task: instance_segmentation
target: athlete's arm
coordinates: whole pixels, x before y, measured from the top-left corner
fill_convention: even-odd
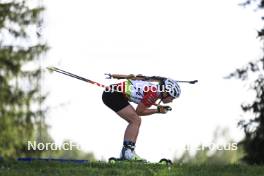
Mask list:
[[[144,116],[151,115],[159,112],[158,111],[157,109],[148,109],[147,105],[146,107],[142,102],[140,102],[137,107],[136,109],[136,113],[140,116]]]

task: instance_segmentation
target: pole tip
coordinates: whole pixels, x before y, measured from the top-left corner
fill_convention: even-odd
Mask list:
[[[56,68],[51,66],[46,68],[48,69],[46,70],[49,70],[49,72],[53,72],[55,69]]]
[[[189,83],[194,84],[198,82],[198,80],[194,80]]]

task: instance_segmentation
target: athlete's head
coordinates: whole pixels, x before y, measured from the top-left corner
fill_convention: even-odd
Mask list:
[[[162,81],[160,85],[161,85],[161,89],[159,90],[163,90],[161,92],[161,99],[163,103],[169,103],[173,101],[173,99],[178,98],[180,95],[181,91],[180,87],[177,82],[171,79],[166,79]]]

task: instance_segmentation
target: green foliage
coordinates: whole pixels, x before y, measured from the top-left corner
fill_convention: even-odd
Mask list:
[[[0,2],[0,135],[0,155],[4,157],[11,157],[22,156],[26,154],[25,148],[28,140],[32,140],[35,134],[34,134],[40,123],[45,127],[44,118],[45,111],[37,105],[41,104],[45,100],[45,96],[40,94],[40,90],[41,68],[36,68],[36,64],[29,69],[24,68],[27,64],[37,62],[40,56],[45,53],[48,49],[47,45],[37,40],[41,37],[38,32],[38,28],[42,22],[41,14],[44,9],[43,7],[37,8],[28,8],[26,1],[9,1],[7,2]]]
[[[251,89],[254,91],[256,96],[254,101],[249,103],[243,104],[241,106],[243,111],[252,115],[252,119],[248,121],[242,120],[237,124],[244,129],[245,137],[240,143],[243,147],[246,154],[243,160],[251,164],[264,164],[264,56],[262,58],[254,62],[250,62],[242,68],[237,69],[226,78],[230,78],[234,77],[245,81],[249,78],[255,79],[250,85]],[[264,0],[253,1],[259,3],[258,6],[261,10],[264,6]],[[264,33],[264,29],[262,29],[258,32],[258,36],[263,40]],[[247,0],[243,5],[252,4],[253,0]]]
[[[95,161],[95,157],[93,153],[89,152],[86,152],[76,147],[77,145],[76,143],[72,142],[69,140],[64,140],[62,144],[70,144],[70,143],[74,144],[72,148],[72,150],[53,150],[43,151],[45,152],[41,153],[41,157],[46,158],[51,158],[68,159],[77,159],[84,160]]]
[[[186,149],[180,157],[174,159],[174,162],[180,164],[196,164],[217,165],[234,164],[239,163],[239,160],[243,157],[244,153],[242,148],[234,144],[237,144],[229,137],[229,133],[227,128],[223,129],[217,128],[214,133],[214,137],[210,145],[206,146],[201,145],[196,148],[197,149],[194,155],[191,154],[189,149]],[[220,144],[219,145],[220,141],[223,141],[227,144]],[[236,146],[238,147],[233,147]],[[234,149],[237,148],[236,150]]]
[[[185,150],[183,154],[178,158],[175,158],[174,161],[175,163],[182,164],[182,163],[189,164],[194,164],[198,165],[202,164],[211,165],[218,165],[235,164],[239,163],[239,161],[243,155],[243,150],[240,148],[237,149],[239,150],[217,150],[212,153],[209,149],[209,147],[204,147],[204,149],[203,150],[199,150],[193,155],[188,151],[190,150]],[[219,147],[223,148],[227,148],[230,146],[219,146]],[[202,148],[201,146],[198,147]]]

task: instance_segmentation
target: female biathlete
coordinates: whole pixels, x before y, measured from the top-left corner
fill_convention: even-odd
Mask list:
[[[157,113],[167,113],[168,110],[170,110],[168,106],[162,106],[158,105],[157,108],[153,109],[149,108],[158,100],[162,100],[161,101],[166,104],[171,102],[180,95],[181,91],[179,86],[177,82],[171,79],[165,79],[161,80],[159,84],[155,84],[151,82],[146,81],[134,80],[127,79],[127,80],[118,84],[112,85],[103,92],[102,99],[105,105],[107,106],[115,112],[122,118],[128,122],[128,125],[125,131],[124,136],[123,147],[121,151],[120,159],[125,160],[144,160],[135,153],[135,146],[141,123],[141,116],[151,115]],[[128,103],[133,102],[137,104],[136,109]]]

